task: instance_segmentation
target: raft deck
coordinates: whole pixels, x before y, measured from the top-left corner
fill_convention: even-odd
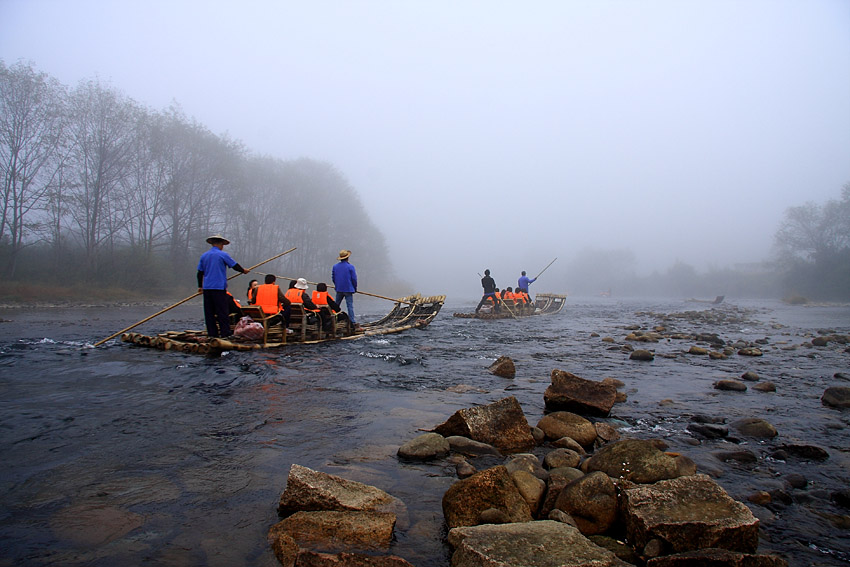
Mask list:
[[[566,301],[567,295],[563,294],[540,293],[536,295],[533,306],[517,305],[509,302],[506,306],[503,302],[500,312],[491,311],[487,312],[482,311],[469,313],[454,313],[453,316],[460,318],[485,319],[509,319],[542,315],[554,314],[560,312]]]
[[[227,350],[244,351],[271,349],[278,349],[297,344],[315,344],[332,341],[351,340],[372,336],[399,333],[410,329],[425,327],[437,316],[445,300],[445,295],[422,297],[418,294],[401,298],[387,315],[376,321],[359,325],[363,332],[350,332],[341,336],[322,332],[318,322],[308,332],[287,335],[281,331],[275,334],[269,333],[268,341],[259,340],[255,341],[239,337],[227,339],[215,338],[210,339],[205,330],[169,331],[153,335],[130,332],[121,335],[121,340],[138,346],[197,354],[218,354]]]

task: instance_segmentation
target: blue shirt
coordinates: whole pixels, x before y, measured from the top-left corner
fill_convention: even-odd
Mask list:
[[[226,252],[215,247],[213,247],[209,250],[201,255],[197,270],[203,272],[203,289],[210,289],[227,290],[227,282],[226,271],[228,266],[232,268],[236,265],[236,261],[231,258]]]
[[[346,293],[355,293],[357,290],[357,276],[355,267],[345,260],[343,260],[334,265],[332,269],[332,281],[337,292]]]
[[[537,278],[531,279],[526,276],[521,276],[518,281],[518,288],[524,290],[528,290],[528,286],[536,280]]]

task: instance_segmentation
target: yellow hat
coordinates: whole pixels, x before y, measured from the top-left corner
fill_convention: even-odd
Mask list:
[[[351,255],[351,251],[343,249],[339,253],[339,255],[338,260],[341,261],[347,259]]]

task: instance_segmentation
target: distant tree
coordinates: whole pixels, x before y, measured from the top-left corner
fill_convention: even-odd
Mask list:
[[[35,215],[45,204],[51,182],[58,170],[53,166],[62,141],[64,122],[62,101],[63,89],[57,82],[43,73],[37,73],[29,66],[20,63],[8,68],[0,60],[0,163],[3,179],[0,207],[0,242],[8,242],[9,248],[8,262],[4,273],[7,278],[14,278],[19,254],[26,242],[28,233],[37,226]]]
[[[788,287],[795,292],[824,297],[850,297],[850,183],[843,187],[841,200],[831,200],[822,206],[811,202],[787,209],[783,220],[775,235],[775,246],[780,264],[785,270]]]

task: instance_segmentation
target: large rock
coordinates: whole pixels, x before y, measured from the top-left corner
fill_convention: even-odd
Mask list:
[[[400,447],[397,453],[399,457],[411,460],[420,460],[425,461],[448,455],[450,451],[450,445],[448,440],[444,437],[436,433],[425,433],[414,438]]]
[[[472,526],[478,524],[482,512],[491,508],[504,512],[511,522],[526,522],[532,519],[530,507],[522,495],[505,467],[500,465],[480,472],[468,478],[457,481],[447,490],[442,499],[442,506],[446,524],[451,528],[459,526]]]
[[[585,472],[602,471],[612,478],[629,480],[638,483],[650,483],[679,476],[679,471],[675,458],[660,451],[649,441],[633,439],[627,439],[604,445],[582,464],[582,468]]]
[[[546,484],[543,480],[524,470],[519,470],[509,474],[511,477],[520,493],[529,505],[532,515],[535,515],[539,509],[542,502],[544,493],[546,489]]]
[[[269,532],[269,537],[275,550],[279,548],[278,539],[292,538],[299,548],[304,547],[318,548],[324,551],[383,550],[389,548],[396,519],[393,513],[366,511],[300,511],[273,525]]]
[[[721,549],[711,548],[654,558],[645,563],[647,567],[787,567],[787,561],[775,555],[758,555],[742,553]]]
[[[774,426],[765,420],[758,418],[742,418],[731,423],[730,427],[742,435],[750,437],[761,438],[774,438],[778,433]]]
[[[544,431],[546,438],[556,440],[564,437],[568,437],[573,439],[584,447],[588,447],[592,445],[596,439],[597,435],[597,431],[592,422],[574,413],[566,411],[557,411],[546,415],[538,422],[537,427]]]
[[[493,445],[503,452],[508,453],[527,451],[536,445],[528,423],[520,405],[516,398],[512,396],[487,405],[459,410],[445,422],[433,430],[446,437],[456,435],[467,437],[476,441]]]
[[[825,390],[821,400],[823,405],[839,408],[846,408],[850,407],[850,387],[830,387]]]
[[[592,415],[607,416],[615,402],[617,392],[615,387],[611,384],[587,380],[565,371],[554,369],[551,374],[551,384],[544,393],[544,401],[547,409],[554,411],[563,410]]]
[[[451,451],[465,455],[471,456],[492,455],[497,456],[501,454],[498,449],[489,444],[472,440],[467,437],[455,435],[446,438],[449,444]]]
[[[753,554],[758,546],[758,521],[745,505],[730,498],[726,492],[707,475],[699,474],[670,480],[660,481],[652,485],[638,485],[624,488],[622,492],[622,518],[625,524],[628,538],[639,550],[653,539],[662,541],[665,549],[675,553],[713,547]]]
[[[290,469],[286,488],[280,499],[278,511],[281,516],[300,511],[329,510],[370,510],[389,511],[399,504],[395,498],[378,488],[293,464]]]
[[[516,373],[515,365],[512,359],[507,356],[500,356],[488,369],[489,372],[497,376],[507,378],[514,378]]]
[[[507,566],[540,567],[631,567],[611,552],[596,545],[586,538],[574,527],[562,522],[546,520],[534,522],[454,528],[449,533],[448,540],[454,551],[451,562],[452,567],[484,567]]]
[[[395,556],[375,556],[356,553],[343,552],[338,554],[328,554],[302,550],[297,557],[297,567],[414,567],[410,563],[402,558]]]
[[[597,471],[582,477],[564,487],[561,491],[556,503],[556,508],[568,513],[574,520],[581,532],[586,535],[594,535],[606,532],[613,524],[617,517],[617,495],[616,488],[609,476],[602,472]]]

